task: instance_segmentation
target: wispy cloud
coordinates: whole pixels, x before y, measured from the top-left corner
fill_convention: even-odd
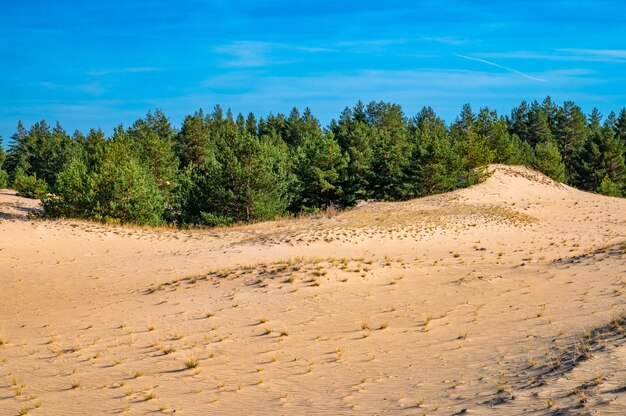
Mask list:
[[[231,67],[243,67],[252,68],[286,64],[299,61],[301,59],[294,56],[299,53],[306,53],[304,54],[327,52],[332,52],[332,49],[317,47],[311,47],[299,45],[293,45],[282,43],[251,41],[236,41],[229,44],[218,46],[212,49],[214,53],[225,55],[231,57],[224,64]]]
[[[372,40],[368,40],[348,41],[342,41],[337,43],[337,46],[344,47],[344,46],[353,47],[357,47],[361,46],[366,47],[381,47],[393,45],[398,44],[402,44],[407,43],[407,39],[376,39]]]
[[[560,52],[570,53],[574,55],[585,57],[593,57],[602,59],[613,60],[626,61],[626,50],[606,49],[559,49]]]
[[[96,76],[100,76],[114,74],[132,73],[136,73],[155,72],[160,71],[160,68],[154,67],[127,67],[125,68],[118,68],[100,69],[90,70],[86,72],[87,75]]]
[[[443,36],[441,37],[423,37],[419,39],[425,41],[430,41],[444,44],[458,46],[467,44],[472,42],[467,39],[462,39],[457,37],[451,36]]]
[[[53,82],[44,81],[36,84],[50,91],[72,92],[76,92],[85,93],[91,95],[99,95],[106,91],[103,86],[99,82],[95,82],[78,84],[71,84],[71,85]]]
[[[479,62],[495,67],[502,69],[521,76],[530,80],[541,82],[547,82],[545,79],[539,78],[528,74],[510,67],[498,64],[484,59],[457,54],[455,56],[468,60]]]
[[[626,62],[626,50],[590,49],[579,49],[565,48],[546,52],[524,51],[489,52],[485,53],[475,53],[472,55],[483,58],[510,59],[521,59],[551,61],[580,62],[598,62],[615,63]]]

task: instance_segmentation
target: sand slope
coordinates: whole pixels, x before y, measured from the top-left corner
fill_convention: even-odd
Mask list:
[[[0,415],[32,414],[51,415],[131,414],[444,414],[626,414],[626,351],[623,320],[626,279],[626,200],[588,194],[557,183],[525,168],[494,165],[492,176],[484,183],[465,190],[399,203],[368,203],[336,216],[282,221],[207,231],[156,230],[68,221],[29,220],[24,213],[38,205],[3,190],[0,197]]]

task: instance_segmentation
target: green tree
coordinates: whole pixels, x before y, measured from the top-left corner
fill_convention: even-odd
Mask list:
[[[342,200],[341,180],[344,176],[344,171],[347,166],[347,161],[332,133],[317,132],[312,135],[304,138],[301,145],[296,150],[294,157],[294,166],[295,180],[293,188],[293,201],[290,208],[293,212],[312,211],[336,204]]]
[[[287,147],[281,140],[269,137],[258,138],[246,130],[227,120],[221,122],[221,131],[214,133],[219,138],[215,145],[215,157],[198,166],[191,166],[185,171],[181,181],[182,215],[180,220],[181,224],[199,224],[211,226],[224,225],[239,221],[254,221],[271,219],[284,213],[289,201],[288,189],[289,183]]]
[[[535,168],[549,177],[558,182],[563,182],[565,179],[565,167],[563,163],[562,158],[557,145],[552,138],[548,140],[537,143],[535,149],[536,157]]]
[[[36,174],[28,175],[19,167],[15,175],[13,186],[19,196],[30,198],[41,199],[47,197],[47,185],[45,181],[37,178]]]
[[[571,101],[566,101],[558,114],[555,138],[563,158],[563,162],[565,167],[567,181],[570,182],[574,174],[575,162],[575,158],[584,144],[588,135],[588,130],[585,116],[581,109]]]
[[[330,129],[333,133],[343,153],[347,163],[341,185],[343,191],[342,196],[341,205],[346,206],[352,206],[359,200],[363,200],[369,197],[369,185],[368,180],[372,175],[370,168],[373,151],[372,150],[372,145],[374,130],[363,121],[356,120],[352,116],[352,111],[346,108],[342,113],[338,122],[332,120]]]
[[[481,109],[477,118],[476,125],[477,134],[486,138],[487,144],[493,153],[493,162],[507,164],[517,164],[521,163],[521,150],[518,142],[514,140],[509,133],[506,121],[503,117],[499,117],[495,111],[490,111],[486,107]]]
[[[50,217],[61,217],[90,219],[99,218],[98,208],[95,203],[97,187],[94,172],[90,172],[87,165],[82,158],[77,157],[70,161],[66,167],[57,175],[56,188],[54,194],[44,200],[43,205],[45,214]]]
[[[610,127],[607,126],[596,129],[594,129],[578,155],[574,180],[575,186],[588,191],[599,192],[603,181],[605,177],[613,183],[623,188],[626,181],[626,167],[624,159],[624,146],[615,137],[613,130]]]
[[[411,145],[408,138],[408,125],[401,107],[396,104],[380,102],[372,102],[367,106],[366,113],[367,121],[372,130],[371,142],[372,152],[368,181],[369,189],[369,194],[372,198],[380,200],[399,200],[406,199],[406,180],[405,175],[409,162],[411,151]]]
[[[481,133],[475,122],[475,117],[469,104],[464,104],[460,117],[457,120],[451,127],[451,135],[456,149],[459,153],[461,157],[464,174],[464,180],[458,184],[462,186],[469,186],[483,179],[486,175],[487,167],[494,159],[494,154],[489,146],[486,135]]]
[[[4,170],[4,166],[6,158],[6,155],[3,146],[2,140],[2,136],[0,136],[0,188],[6,188],[8,185],[8,173]]]
[[[184,168],[191,165],[196,166],[200,166],[206,163],[210,163],[214,156],[214,146],[211,139],[208,123],[206,121],[202,110],[198,110],[194,115],[185,117],[181,130],[176,136],[175,142],[175,152],[179,159],[181,167]]]
[[[462,161],[454,147],[443,120],[439,118],[431,107],[424,107],[413,120],[413,126],[411,135],[413,139],[412,154],[407,174],[408,182],[408,192],[410,196],[421,196],[444,192],[454,189],[458,186],[459,179],[463,177],[462,168]]]

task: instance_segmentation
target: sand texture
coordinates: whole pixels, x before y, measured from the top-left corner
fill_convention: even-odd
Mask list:
[[[400,203],[362,203],[356,208],[331,217],[322,216],[210,230],[185,231],[104,225],[77,221],[49,221],[34,219],[26,213],[38,207],[37,201],[20,198],[8,190],[0,191],[0,415],[180,414],[185,415],[305,415],[461,415],[626,414],[626,200],[580,192],[525,168],[493,165],[491,178],[472,188]]]

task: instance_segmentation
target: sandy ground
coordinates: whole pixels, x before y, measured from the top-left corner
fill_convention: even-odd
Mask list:
[[[288,220],[216,230],[196,231],[156,230],[70,221],[30,220],[27,214],[38,202],[17,197],[10,191],[0,191],[0,415],[207,414],[350,414],[451,415],[626,414],[626,307],[626,200],[588,194],[554,182],[525,168],[492,166],[493,174],[484,184],[447,194],[400,203],[367,203],[337,216]]]

